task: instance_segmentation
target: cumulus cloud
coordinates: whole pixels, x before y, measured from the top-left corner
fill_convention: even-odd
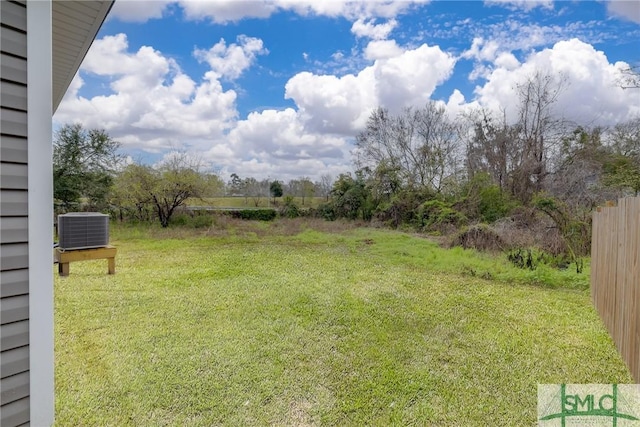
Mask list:
[[[486,41],[481,37],[475,37],[472,42],[472,46],[461,55],[464,58],[473,58],[477,60],[486,61],[490,61],[494,60],[496,56],[499,49],[499,43],[495,40],[490,40]]]
[[[428,3],[429,0],[332,0],[328,1],[306,0],[275,0],[275,3],[281,8],[285,10],[292,10],[301,15],[316,15],[334,17],[344,17],[348,19],[369,18],[375,17],[388,18],[392,18],[405,12],[415,5]]]
[[[532,77],[537,72],[542,72],[555,77],[562,88],[555,108],[558,115],[581,124],[613,125],[618,122],[627,120],[640,113],[637,94],[619,88],[617,84],[620,70],[628,66],[626,63],[620,62],[614,64],[610,63],[602,51],[598,51],[592,46],[577,39],[573,39],[556,43],[553,47],[531,54],[526,61],[514,68],[512,61],[506,61],[507,66],[498,64],[488,77],[486,84],[477,87],[475,91],[478,101],[483,105],[497,109],[504,107],[509,118],[514,119],[517,99],[517,85]]]
[[[342,172],[350,168],[349,144],[346,137],[310,132],[301,120],[298,111],[290,108],[281,111],[270,109],[249,114],[247,118],[238,122],[235,128],[229,132],[227,139],[229,152],[221,164],[220,148],[214,147],[205,154],[205,158],[219,163],[226,170],[231,171],[240,166],[244,174],[263,176],[271,174],[281,179],[291,179],[306,175],[326,173],[325,171]]]
[[[317,179],[326,172],[334,176],[351,168],[350,150],[353,138],[364,127],[372,109],[382,105],[396,113],[406,106],[423,106],[452,74],[457,58],[437,46],[423,45],[408,48],[386,39],[395,23],[376,24],[373,20],[362,19],[351,29],[355,36],[369,38],[363,52],[345,73],[300,72],[290,77],[284,89],[285,97],[293,102],[293,108],[261,110],[239,117],[236,105],[237,93],[222,84],[240,77],[268,51],[260,39],[242,36],[231,42],[222,39],[210,47],[194,49],[193,56],[209,68],[200,76],[188,76],[175,60],[150,46],[130,50],[126,35],[107,36],[95,41],[55,116],[57,122],[80,122],[87,127],[103,127],[126,147],[160,154],[173,150],[192,150],[227,176],[233,172],[260,178],[292,179],[307,176]],[[474,62],[474,78],[480,80],[472,94],[452,87],[449,98],[441,102],[451,118],[477,107],[504,108],[511,119],[515,116],[517,103],[516,86],[539,70],[566,79],[557,107],[558,114],[580,123],[611,125],[640,113],[636,92],[617,88],[618,72],[628,66],[624,63],[610,63],[604,54],[589,44],[577,39],[559,41],[551,47],[536,51],[530,47],[542,42],[532,29],[528,43],[530,55],[522,56],[522,43],[508,40],[506,22],[498,38],[484,33],[476,38],[460,57]],[[99,83],[109,88],[106,94],[87,97],[82,90],[87,81]],[[354,58],[353,52],[334,52],[333,61],[345,61]],[[297,2],[297,7],[312,7],[311,3]]]
[[[237,43],[227,44],[223,39],[209,49],[196,49],[193,54],[211,67],[197,82],[182,71],[176,62],[149,46],[142,46],[136,51],[130,51],[127,38],[124,34],[104,37],[95,41],[83,64],[81,71],[74,79],[54,118],[57,123],[78,122],[89,128],[103,128],[126,149],[160,154],[186,150],[200,156],[206,164],[224,172],[242,171],[246,175],[264,176],[270,174],[281,179],[293,179],[313,172],[338,174],[350,168],[348,137],[314,132],[308,129],[296,109],[268,110],[252,113],[244,120],[238,120],[235,91],[223,89],[220,78],[236,78],[254,62],[256,55],[267,52],[261,40],[241,36]],[[100,79],[110,87],[110,94],[87,97],[80,95],[86,79]]]
[[[637,23],[640,23],[640,3],[636,0],[608,0],[606,4],[607,4],[607,10],[611,15],[627,20]]]
[[[257,55],[267,54],[268,50],[264,48],[262,40],[241,35],[237,39],[238,43],[233,43],[227,46],[226,41],[222,39],[208,50],[195,49],[194,56],[202,62],[207,62],[210,66],[212,71],[216,76],[231,79],[236,79],[248,68],[253,64]]]
[[[368,43],[365,49],[364,54],[365,58],[371,60],[386,59],[398,56],[402,54],[403,50],[400,46],[398,46],[395,40],[374,40]]]
[[[373,19],[366,21],[364,19],[360,18],[352,24],[351,32],[358,37],[367,37],[376,40],[381,40],[386,39],[391,32],[397,25],[397,21],[393,19],[381,24],[375,24],[375,20]]]
[[[80,122],[87,127],[105,128],[115,138],[130,148],[143,148],[147,150],[160,150],[180,144],[186,136],[194,141],[219,137],[230,127],[237,117],[235,105],[236,93],[232,90],[224,90],[219,80],[220,69],[207,71],[199,84],[183,73],[175,61],[149,46],[143,46],[136,52],[129,52],[127,39],[124,33],[96,40],[84,61],[81,70],[94,78],[100,78],[109,83],[111,93],[87,98],[78,94],[83,84],[83,78],[77,74],[56,114],[55,119],[60,122]],[[232,66],[221,69],[237,70]],[[234,59],[230,56],[229,61],[234,64]]]
[[[266,18],[278,10],[278,6],[274,2],[258,0],[247,0],[243,1],[231,0],[203,1],[181,0],[178,3],[183,10],[185,17],[190,20],[209,20],[213,22],[220,23],[235,22],[245,18]]]
[[[438,85],[447,79],[451,73],[456,59],[439,48],[424,44],[416,49],[404,51],[395,56],[375,60],[373,65],[366,67],[357,74],[350,74],[340,77],[329,75],[318,75],[307,72],[297,74],[288,81],[285,88],[285,97],[294,100],[308,126],[315,131],[330,132],[349,135],[362,129],[372,109],[381,106],[386,107],[393,111],[398,111],[404,106],[424,104]]]
[[[124,22],[145,22],[151,19],[158,19],[162,17],[168,9],[173,0],[154,0],[150,1],[130,0],[117,0],[114,4],[109,14],[109,19],[114,18]]]
[[[370,18],[374,17],[391,18],[405,12],[415,5],[426,3],[430,0],[331,0],[327,1],[307,0],[218,0],[214,1],[172,0],[155,0],[151,1],[129,0],[117,0],[110,16],[124,21],[133,22],[144,22],[149,19],[159,18],[174,4],[182,8],[185,17],[190,20],[207,20],[218,23],[236,22],[246,18],[266,18],[280,10],[291,11],[304,16],[312,15],[334,17],[344,17],[348,19]]]

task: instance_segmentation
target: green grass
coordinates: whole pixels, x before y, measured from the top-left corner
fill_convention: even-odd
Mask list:
[[[446,251],[427,240],[400,233],[368,229],[329,232],[309,229],[303,221],[253,225],[233,222],[204,232],[115,227],[111,242],[118,246],[117,275],[107,276],[105,261],[73,263],[69,278],[56,278],[56,425],[230,425],[497,425],[514,426],[535,425],[537,383],[624,383],[633,381],[592,307],[585,278],[568,280],[557,289],[493,258],[470,251]],[[493,280],[480,278],[488,271]]]

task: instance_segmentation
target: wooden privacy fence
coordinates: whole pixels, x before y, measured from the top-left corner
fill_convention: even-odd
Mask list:
[[[610,334],[617,348],[634,378],[636,383],[640,383],[640,227],[640,197],[631,197],[618,200],[618,205],[598,208],[593,215],[591,263],[591,292],[594,305]]]

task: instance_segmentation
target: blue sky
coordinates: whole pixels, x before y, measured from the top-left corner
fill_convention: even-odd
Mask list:
[[[559,1],[546,0],[480,1],[323,1],[285,0],[255,1],[117,1],[53,119],[56,125],[75,121],[92,128],[104,128],[122,144],[123,151],[135,160],[155,164],[174,151],[189,151],[225,179],[234,172],[243,177],[278,177],[284,180],[338,174],[352,169],[350,153],[355,135],[361,131],[371,110],[381,105],[395,112],[407,106],[419,107],[432,99],[441,102],[453,119],[480,107],[505,111],[509,118],[516,113],[514,87],[538,70],[563,78],[566,84],[557,105],[557,115],[579,124],[610,126],[640,114],[640,91],[622,90],[617,85],[620,70],[640,63],[640,1]]]

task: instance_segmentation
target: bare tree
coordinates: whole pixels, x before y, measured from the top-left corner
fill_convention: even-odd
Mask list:
[[[252,177],[244,179],[243,185],[243,189],[245,196],[245,200],[250,197],[255,207],[258,207],[264,192],[263,184]]]
[[[513,195],[524,202],[529,201],[533,193],[540,191],[543,187],[544,180],[548,173],[547,163],[555,144],[560,140],[563,122],[555,114],[553,107],[564,87],[566,81],[565,77],[555,78],[538,70],[524,82],[517,86],[517,94],[519,98],[519,106],[517,127],[519,145],[515,160],[516,167],[513,174],[512,191]]]
[[[321,176],[321,181],[317,184],[320,189],[321,195],[326,198],[327,203],[329,200],[330,195],[333,188],[333,179],[330,175],[326,174]]]
[[[373,170],[383,163],[385,168],[399,171],[398,175],[408,186],[430,187],[438,192],[445,178],[456,170],[455,151],[458,135],[454,125],[448,118],[443,107],[434,102],[429,102],[425,107],[418,109],[407,108],[400,115],[394,116],[381,107],[373,111],[364,130],[356,137],[356,164],[360,169],[368,167]]]
[[[616,198],[616,194],[611,189],[601,185],[603,170],[603,166],[610,156],[610,149],[603,144],[602,138],[604,129],[596,127],[590,129],[579,126],[563,137],[557,167],[549,174],[546,184],[546,189],[565,203],[568,211],[575,217],[585,221],[590,217],[593,208],[608,199]]]

